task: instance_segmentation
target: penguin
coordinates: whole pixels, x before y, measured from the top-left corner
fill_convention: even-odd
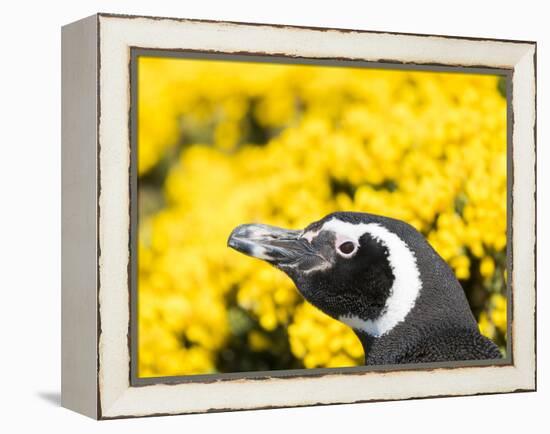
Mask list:
[[[363,345],[366,365],[382,365],[493,359],[502,358],[499,349],[491,340],[481,335],[463,289],[449,266],[414,227],[402,221],[378,215],[353,212],[334,212],[301,230],[290,230],[262,224],[245,224],[235,227],[228,239],[228,246],[242,253],[265,261],[286,273],[293,281],[299,293],[309,302],[326,314],[352,328]]]

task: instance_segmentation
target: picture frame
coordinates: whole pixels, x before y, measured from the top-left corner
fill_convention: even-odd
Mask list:
[[[96,419],[102,419],[239,410],[532,391],[536,390],[536,200],[536,42],[240,23],[105,14],[101,13],[62,27],[62,406]],[[500,362],[470,362],[261,372],[167,378],[141,379],[136,377],[136,222],[137,182],[135,142],[135,58],[144,52],[173,56],[249,59],[321,64],[333,64],[435,71],[495,71],[508,77],[508,231],[509,253],[508,356]]]

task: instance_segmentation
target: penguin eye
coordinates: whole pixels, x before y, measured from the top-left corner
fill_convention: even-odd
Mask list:
[[[352,253],[355,249],[355,245],[354,243],[350,241],[346,241],[338,246],[338,250],[342,253],[346,255],[348,255]]]

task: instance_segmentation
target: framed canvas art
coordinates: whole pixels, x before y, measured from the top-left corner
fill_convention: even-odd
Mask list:
[[[536,218],[535,213],[536,44],[532,42],[98,14],[62,28],[62,405],[97,419],[530,391],[536,390],[535,291]]]

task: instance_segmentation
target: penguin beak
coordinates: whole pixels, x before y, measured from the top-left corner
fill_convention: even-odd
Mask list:
[[[281,266],[288,265],[300,260],[304,255],[311,254],[311,248],[307,240],[300,238],[302,231],[298,230],[289,230],[272,226],[260,224],[245,224],[237,227],[233,230],[228,239],[228,246],[244,254],[264,260],[276,266]]]

